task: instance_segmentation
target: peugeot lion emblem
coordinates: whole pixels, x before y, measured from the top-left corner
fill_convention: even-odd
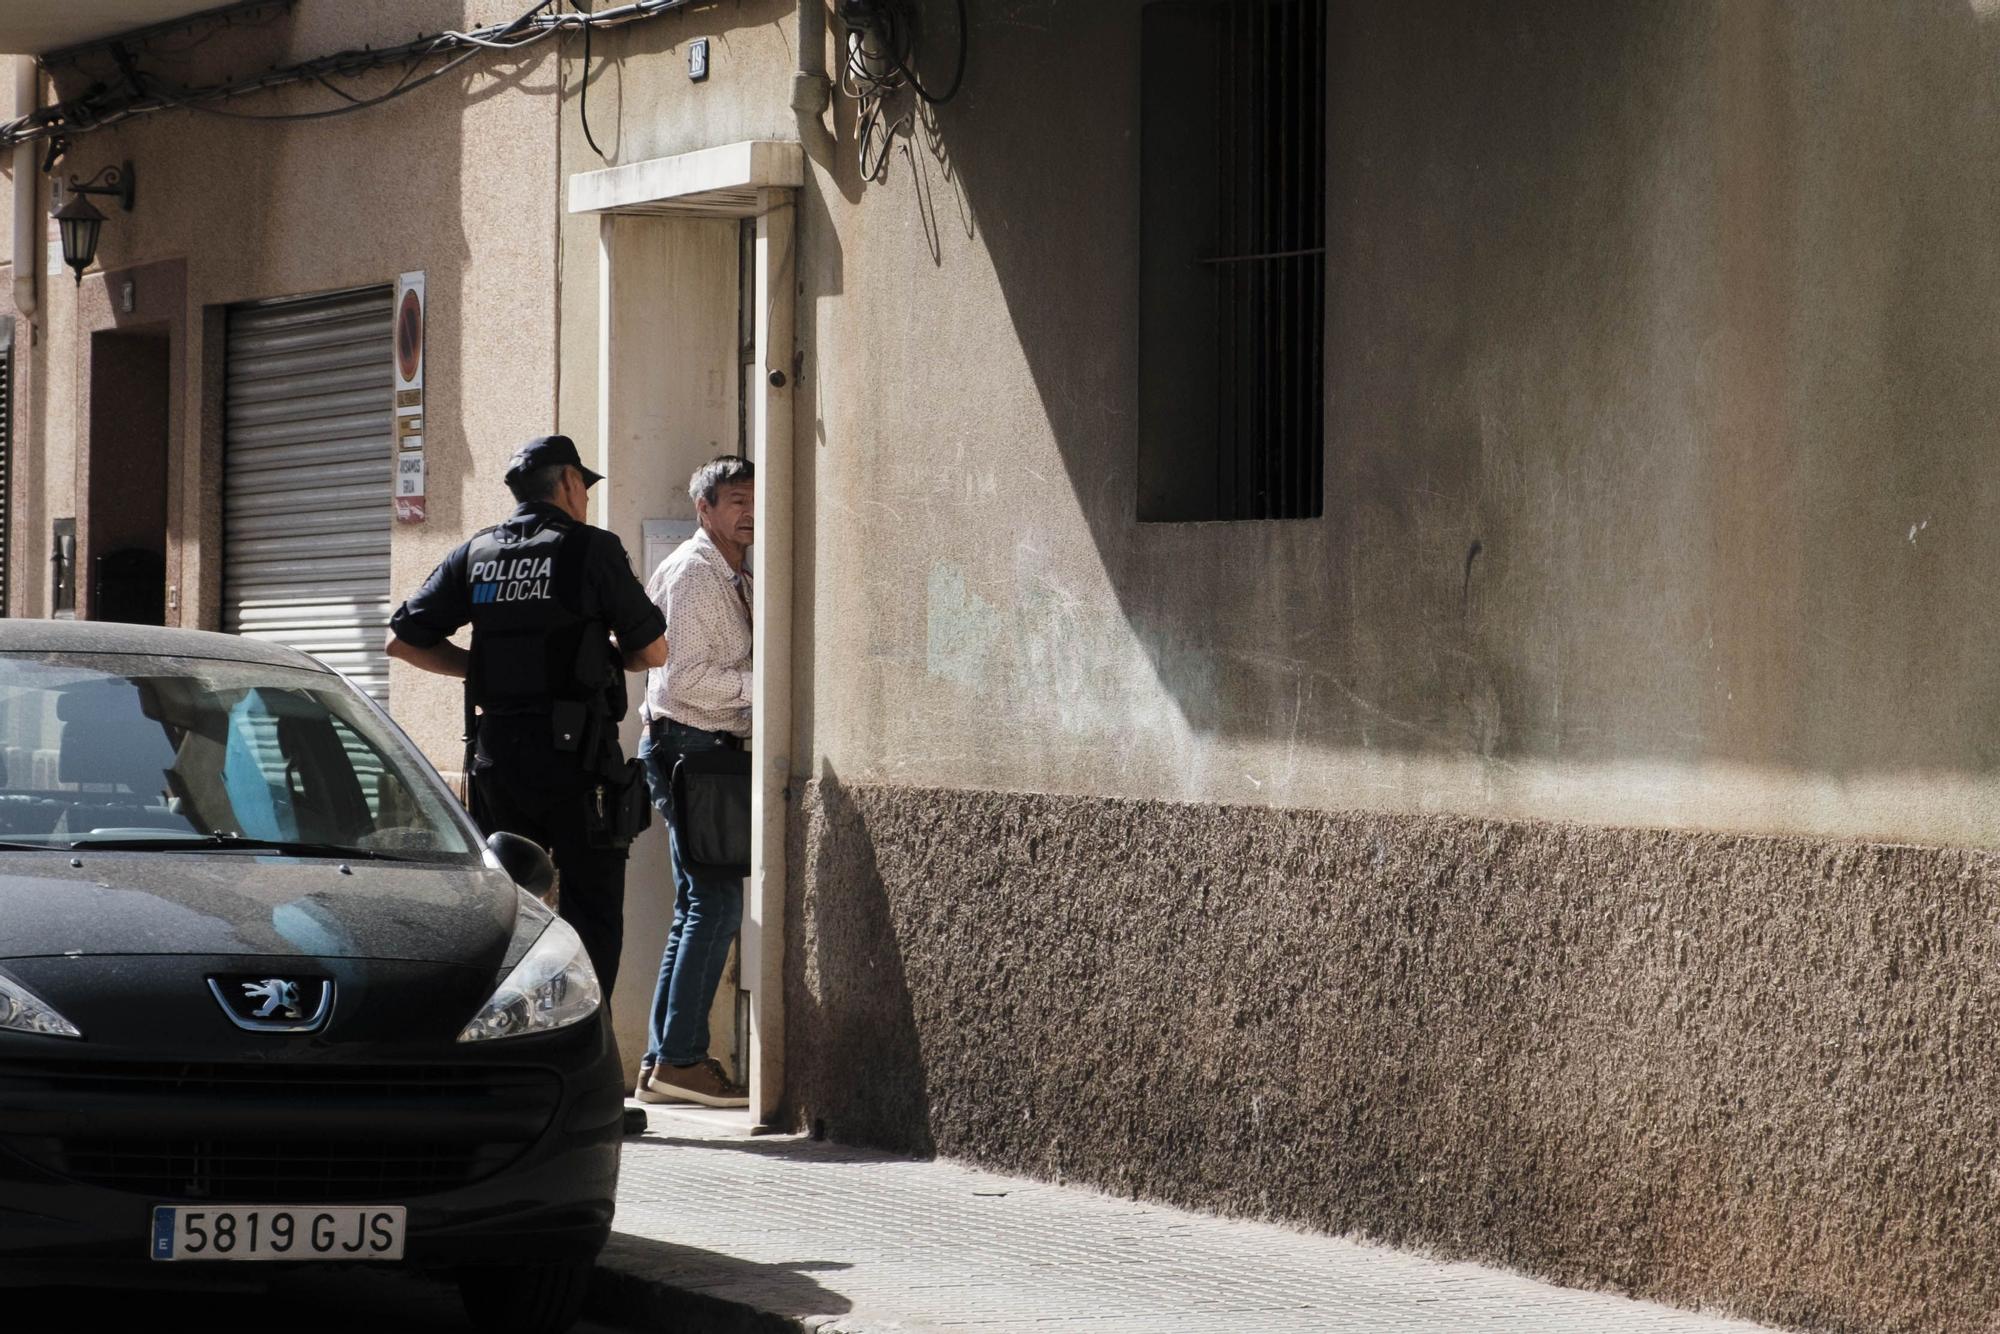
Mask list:
[[[208,987],[232,1022],[241,1029],[262,1032],[306,1033],[318,1030],[326,1021],[334,1000],[334,984],[330,979],[273,977],[255,974],[209,976]]]
[[[284,1020],[297,1021],[304,1018],[303,1012],[298,1008],[299,994],[297,982],[274,978],[256,982],[241,983],[243,991],[252,999],[260,999],[264,1002],[251,1016],[258,1019],[267,1019],[282,1008]]]

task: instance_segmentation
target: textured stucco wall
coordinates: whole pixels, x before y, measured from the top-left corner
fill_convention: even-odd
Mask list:
[[[827,777],[811,785],[794,841],[809,883],[789,923],[790,1104],[801,1128],[953,1155],[1199,1207],[1284,1219],[1498,1261],[1569,1283],[1598,1284],[1825,1329],[1983,1332],[2000,1319],[2000,1281],[1980,1258],[2000,1236],[2000,1133],[1990,1112],[2000,1094],[2000,860],[1986,852],[1371,813],[1342,814],[851,785]]]

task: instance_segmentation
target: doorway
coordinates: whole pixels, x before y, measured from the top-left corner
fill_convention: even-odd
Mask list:
[[[103,330],[90,335],[89,468],[83,527],[79,598],[85,618],[148,625],[165,625],[168,473],[171,395],[171,341],[166,330]]]
[[[614,266],[609,315],[603,482],[593,492],[604,526],[638,536],[639,578],[649,580],[660,561],[695,530],[695,511],[686,487],[694,471],[710,458],[742,448],[739,254],[740,228],[737,219],[639,216],[607,219],[604,243]],[[664,827],[658,822],[633,845],[628,874],[624,975],[653,978],[672,919],[673,885]],[[743,987],[740,936],[710,1011],[711,1054],[739,1081],[747,1075],[748,1000]],[[614,1000],[620,1035],[647,1033],[651,987],[621,988]],[[625,751],[634,754],[638,739],[637,708],[627,716]],[[636,1068],[639,1042],[626,1041],[626,1065]]]
[[[594,491],[596,521],[623,534],[667,537],[695,517],[685,486],[694,467],[718,453],[743,452],[756,463],[758,522],[753,613],[755,661],[751,860],[734,985],[726,982],[711,1024],[713,1047],[731,1047],[729,1066],[749,1084],[751,1121],[772,1124],[782,1099],[786,802],[791,773],[792,423],[794,252],[794,194],[805,178],[804,156],[797,142],[749,141],[578,174],[569,180],[569,210],[599,215],[598,468],[608,479]],[[628,912],[626,968],[653,968],[672,904],[663,903],[654,923]],[[633,846],[632,885],[666,880],[664,839],[649,847],[644,839]],[[635,1031],[624,1017],[646,1001],[619,993],[620,1032]],[[627,745],[637,741],[637,719],[628,722]]]

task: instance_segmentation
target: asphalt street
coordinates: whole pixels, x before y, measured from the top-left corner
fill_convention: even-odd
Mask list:
[[[282,1331],[286,1334],[399,1334],[416,1331],[462,1334],[473,1329],[464,1317],[455,1287],[447,1283],[395,1271],[353,1267],[316,1273],[293,1272],[264,1282],[247,1275],[229,1286],[192,1288],[28,1288],[11,1281],[0,1285],[0,1327],[29,1334],[93,1334],[133,1330]],[[619,1327],[584,1321],[575,1327],[575,1334],[620,1334]]]

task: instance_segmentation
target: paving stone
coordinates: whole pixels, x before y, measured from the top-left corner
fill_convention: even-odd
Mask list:
[[[751,1137],[740,1115],[654,1107],[648,1135],[625,1142],[615,1239],[605,1256],[592,1310],[608,1320],[688,1322],[704,1330],[799,1330],[819,1334],[922,1334],[926,1331],[1028,1334],[1071,1328],[1091,1334],[1149,1334],[1200,1329],[1266,1334],[1740,1334],[1763,1326],[1604,1294],[1559,1288],[1508,1272],[1264,1224],[1225,1219],[992,1173],[945,1161],[918,1161],[795,1137]]]

